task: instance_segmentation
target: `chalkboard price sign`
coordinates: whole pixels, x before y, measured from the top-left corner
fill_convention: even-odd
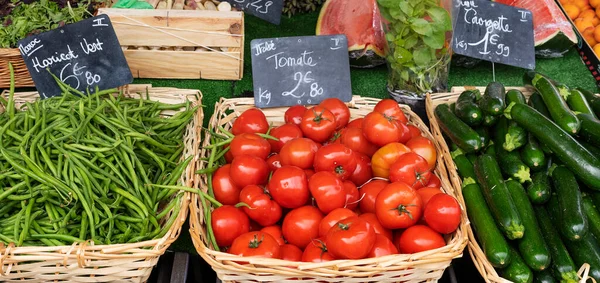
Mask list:
[[[274,24],[279,25],[283,8],[284,0],[224,0],[230,3],[234,7],[238,8],[247,13],[255,16],[269,22]]]
[[[101,15],[59,28],[23,39],[18,42],[18,47],[42,99],[60,95],[61,91],[51,73],[57,77],[63,82],[84,93],[88,92],[93,93],[96,87],[101,90],[118,87],[132,82],[133,78],[111,23],[107,15]]]
[[[352,96],[350,76],[350,70],[347,49],[347,39],[345,35],[335,35],[331,36],[317,36],[295,37],[264,39],[256,39],[251,41],[251,52],[255,105],[261,108],[287,106],[299,104],[317,104],[329,97],[336,97],[346,102],[351,100]]]
[[[494,62],[530,69],[535,69],[535,57],[532,13],[528,10],[488,1],[472,0],[454,0],[454,24],[452,45],[455,53]]]

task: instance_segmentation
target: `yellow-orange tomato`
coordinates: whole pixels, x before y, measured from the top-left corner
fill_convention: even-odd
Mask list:
[[[388,178],[390,166],[403,154],[411,151],[411,149],[405,145],[401,143],[389,143],[376,151],[371,160],[372,166],[373,175],[376,177]]]

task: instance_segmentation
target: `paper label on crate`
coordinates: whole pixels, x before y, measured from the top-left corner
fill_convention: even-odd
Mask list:
[[[350,101],[352,97],[349,62],[348,58],[347,39],[345,35],[333,35],[331,36],[315,36],[257,39],[251,41],[251,54],[255,104],[259,108],[290,106],[298,104],[317,104],[326,98],[336,97],[346,102]]]
[[[284,0],[224,0],[229,3],[233,6],[247,13],[274,24],[279,25],[280,23],[281,15],[283,10]]]
[[[108,15],[100,15],[36,35],[30,36],[19,41],[18,47],[39,93],[42,99],[61,95],[62,92],[52,75],[56,76],[59,80],[84,93],[94,93],[96,88],[103,90],[122,86],[130,83],[134,80]]]
[[[493,2],[476,0],[454,0],[453,9],[453,29],[452,48],[455,53],[488,61],[530,69],[535,69],[535,53],[533,27],[533,15],[529,10],[505,5]]]

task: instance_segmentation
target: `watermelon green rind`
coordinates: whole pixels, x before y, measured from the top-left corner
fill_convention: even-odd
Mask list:
[[[316,35],[346,34],[349,45],[348,49],[351,67],[369,68],[385,64],[385,47],[387,43],[383,31],[374,29],[378,24],[380,27],[381,19],[378,10],[377,4],[375,0],[327,0],[321,9],[316,27]],[[341,12],[335,13],[329,10],[330,6],[337,5],[344,5],[345,8],[349,7],[354,4],[357,6],[355,10],[362,10],[360,6],[371,5],[368,10],[374,10],[371,17],[355,17],[351,23],[343,22],[334,22],[331,18],[326,21],[326,17],[342,17]],[[370,21],[363,26],[368,26],[373,28],[365,31],[359,30],[351,32],[364,33],[353,36],[347,29],[350,27],[362,26],[356,22],[360,19],[366,20]],[[337,26],[330,26],[333,24],[337,24]],[[368,13],[362,13],[363,16]],[[367,40],[363,43],[361,40]]]
[[[535,43],[536,56],[543,58],[552,58],[559,57],[563,55],[570,50],[570,49],[577,41],[576,34],[574,41],[566,34],[559,30],[555,30],[557,31],[551,36],[545,39]]]

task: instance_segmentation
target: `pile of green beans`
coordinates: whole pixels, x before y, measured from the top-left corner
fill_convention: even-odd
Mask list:
[[[111,95],[117,90],[97,91],[93,94],[84,95],[64,84],[59,84],[63,92],[61,96],[25,104],[21,109],[15,109],[13,87],[8,100],[0,99],[5,111],[0,114],[0,242],[13,243],[18,246],[47,246],[66,245],[91,239],[96,244],[130,243],[159,238],[165,235],[178,216],[184,191],[173,189],[193,157],[182,160],[184,131],[198,109],[189,102],[171,105],[145,99],[128,98],[122,95]],[[169,118],[160,115],[165,110],[182,110]]]

